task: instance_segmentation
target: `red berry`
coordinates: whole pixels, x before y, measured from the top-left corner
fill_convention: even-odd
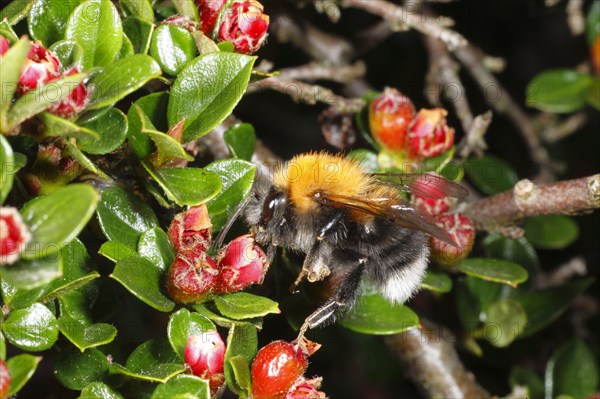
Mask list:
[[[415,159],[419,159],[433,157],[442,154],[451,148],[454,143],[454,130],[447,126],[445,116],[448,114],[446,110],[439,108],[437,109],[421,109],[415,118],[407,135],[407,149],[410,156]]]
[[[173,248],[177,251],[188,251],[196,252],[198,255],[206,251],[210,244],[212,225],[206,205],[194,206],[183,212],[176,215],[170,225],[167,233]]]
[[[9,42],[4,36],[0,35],[0,56],[3,56],[8,50],[10,46],[10,44]]]
[[[600,35],[598,35],[595,39],[590,49],[591,53],[592,64],[593,64],[597,75],[600,75]]]
[[[409,126],[415,115],[415,109],[410,99],[395,89],[391,88],[386,88],[382,94],[371,102],[369,109],[369,123],[371,132],[376,141],[388,150],[398,152],[404,149],[405,139]]]
[[[249,235],[245,235],[236,238],[228,244],[225,248],[221,250],[217,260],[220,273],[217,281],[216,290],[217,293],[226,293],[239,291],[252,284],[260,282],[263,276],[266,260],[266,256],[262,249],[256,244],[253,236]]]
[[[215,262],[208,255],[186,252],[179,252],[174,262],[171,266],[167,278],[167,290],[171,298],[180,303],[185,303],[198,302],[202,300],[209,294],[216,282],[218,271]]]
[[[10,207],[0,207],[0,266],[13,263],[20,258],[20,254],[24,249],[26,245],[31,239],[31,235],[27,227],[24,223],[17,209]]]
[[[92,93],[92,89],[81,83],[76,87],[75,87],[67,97],[61,101],[53,104],[47,111],[65,118],[68,118],[84,110],[88,106]],[[67,76],[79,73],[79,68],[76,66],[65,72],[63,76]]]
[[[207,36],[211,37],[219,16],[227,0],[196,0],[200,21],[200,30],[206,34]]]
[[[173,25],[182,27],[187,30],[191,33],[198,30],[198,23],[186,16],[174,15],[169,17],[160,23],[162,24],[169,25]]]
[[[219,41],[232,41],[236,52],[240,53],[251,54],[255,52],[262,46],[266,39],[269,22],[269,16],[263,13],[263,5],[259,2],[255,0],[234,1],[230,8],[224,12],[223,21],[219,28]]]
[[[475,237],[475,228],[470,218],[457,212],[438,215],[436,218],[436,224],[448,232],[454,241],[459,247],[452,246],[452,245],[436,238],[431,237],[430,242],[433,258],[442,265],[447,266],[451,266],[455,264],[466,257],[472,248]]]
[[[20,75],[17,88],[17,92],[22,95],[60,77],[61,63],[54,53],[48,50],[40,42],[34,42],[30,49]]]
[[[321,384],[322,378],[305,379],[304,377],[300,377],[297,381],[288,392],[284,399],[325,399],[326,397],[325,393],[319,391],[319,389]]]
[[[8,397],[9,387],[10,389],[11,378],[10,374],[5,362],[0,358],[0,399],[5,399]]]
[[[285,398],[286,394],[306,369],[308,365],[307,357],[300,347],[284,341],[275,341],[260,349],[252,364],[251,370],[253,399],[281,399]]]
[[[198,335],[189,336],[185,349],[184,354],[186,364],[191,368],[193,374],[201,378],[209,380],[210,387],[213,394],[217,391],[224,382],[224,367],[225,345],[217,331],[213,330],[202,333]]]

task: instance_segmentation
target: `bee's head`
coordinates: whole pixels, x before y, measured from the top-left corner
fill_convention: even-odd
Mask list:
[[[270,241],[276,236],[278,228],[283,224],[285,211],[288,202],[286,193],[272,186],[266,191],[259,190],[254,193],[254,198],[250,203],[246,211],[246,218],[256,236],[258,242],[263,242]]]

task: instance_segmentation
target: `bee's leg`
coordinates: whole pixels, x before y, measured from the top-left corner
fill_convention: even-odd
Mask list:
[[[311,329],[335,320],[336,314],[340,309],[352,306],[358,294],[358,290],[363,273],[366,259],[358,259],[358,263],[354,269],[344,277],[343,281],[337,289],[333,297],[326,302],[314,312],[307,317],[300,330],[298,342],[301,342],[305,332],[310,328]]]
[[[265,263],[263,267],[263,273],[260,281],[261,285],[276,255],[277,250],[277,246],[271,243],[268,247],[267,250],[266,255],[266,259]]]

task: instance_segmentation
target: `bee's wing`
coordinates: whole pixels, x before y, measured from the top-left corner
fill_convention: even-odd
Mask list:
[[[394,199],[392,204],[390,198],[366,199],[335,194],[320,194],[317,199],[322,204],[338,208],[342,208],[367,213],[387,220],[404,227],[424,232],[434,237],[444,241],[454,246],[458,246],[447,232],[438,226],[437,226],[433,217],[420,211],[407,202],[399,199]]]
[[[438,175],[431,173],[378,173],[371,175],[376,179],[383,183],[387,184],[406,192],[417,195],[435,199],[442,199],[446,197],[465,198],[469,195],[468,189],[457,183],[448,180]]]

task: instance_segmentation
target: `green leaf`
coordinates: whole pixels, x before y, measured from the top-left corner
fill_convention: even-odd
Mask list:
[[[64,38],[67,22],[71,14],[81,2],[79,0],[63,2],[58,2],[54,0],[35,0],[28,17],[28,26],[31,36],[36,40],[40,40],[46,48],[54,43]]]
[[[523,331],[527,324],[527,317],[523,308],[519,302],[509,299],[502,299],[492,304],[487,310],[485,323],[483,332],[486,340],[496,347],[503,348],[511,344]]]
[[[587,103],[593,107],[597,110],[600,110],[600,78],[595,77],[592,84],[589,89],[587,93],[586,98]]]
[[[85,169],[95,174],[101,178],[105,180],[110,180],[110,178],[83,153],[74,143],[75,142],[67,141],[65,142],[68,155],[78,161],[81,166]]]
[[[372,151],[364,149],[357,149],[359,150],[354,150],[348,153],[347,157],[359,163],[365,172],[370,173],[374,173],[378,171],[379,167],[378,159],[377,158],[377,154]]]
[[[375,335],[387,335],[400,333],[418,327],[419,323],[419,318],[410,308],[400,305],[394,305],[389,302],[380,295],[364,295],[359,298],[356,305],[340,320],[340,324],[349,329],[361,333]]]
[[[19,41],[19,38],[9,23],[8,20],[3,19],[1,20],[0,21],[0,33],[8,39],[9,43],[13,44],[18,41]],[[0,13],[1,15],[1,10]]]
[[[194,59],[197,51],[194,39],[189,31],[182,27],[174,25],[160,25],[155,29],[150,46],[150,53],[160,65],[163,72],[172,76],[176,76],[184,67],[187,63]]]
[[[583,398],[591,395],[597,391],[599,386],[599,376],[600,370],[595,355],[589,346],[583,341],[579,339],[572,339],[564,344],[555,351],[547,364],[545,375],[546,398],[550,399],[563,395],[568,395],[574,398]]]
[[[119,4],[125,15],[131,15],[136,16],[151,23],[155,22],[154,21],[154,11],[152,7],[151,2],[147,0],[119,0]]]
[[[111,371],[137,379],[147,381],[151,381],[164,383],[171,378],[185,371],[185,366],[173,351],[166,339],[145,341],[133,351],[127,360],[125,367],[115,364],[111,367]]]
[[[246,396],[250,394],[249,385],[249,377],[246,382],[245,374],[243,367],[242,361],[246,364],[246,370],[258,351],[258,343],[256,327],[247,323],[236,323],[231,328],[227,340],[224,371],[228,387],[235,393],[239,395],[243,392]],[[229,361],[235,358],[239,358],[233,362],[238,366],[236,368],[242,379],[238,382],[235,371]]]
[[[73,89],[88,76],[83,73],[70,75],[58,80],[50,82],[18,98],[7,113],[7,125],[9,130],[37,114],[44,111],[53,104],[62,100],[68,96]]]
[[[448,275],[444,273],[433,273],[428,271],[425,277],[421,283],[422,288],[428,289],[428,290],[441,293],[449,293],[452,289],[452,281]]]
[[[32,259],[51,255],[57,252],[79,234],[93,215],[98,199],[98,194],[94,188],[85,184],[72,184],[59,189],[48,195],[29,201],[20,211],[24,221],[29,227],[32,238],[22,255],[23,259]]]
[[[111,64],[119,51],[123,40],[123,30],[120,17],[117,10],[110,0],[87,0],[78,6],[70,16],[66,26],[65,39],[70,39],[79,43],[84,51],[83,66],[86,71],[94,66],[106,66]]]
[[[233,391],[234,387],[239,391],[237,392],[240,397],[249,397],[252,391],[250,369],[249,364],[243,356],[235,356],[227,360],[226,365],[226,370],[230,369],[233,374],[233,380],[227,383],[229,388]]]
[[[155,144],[161,159],[163,160],[182,159],[190,161],[195,159],[187,153],[179,141],[167,134],[155,130],[149,129],[145,126],[142,127],[142,133],[148,136]],[[142,111],[138,108],[137,111],[141,117],[142,121],[146,118]],[[134,107],[138,107],[135,104]]]
[[[123,37],[123,41],[120,49],[115,59],[115,61],[116,61],[127,58],[133,55],[134,54],[134,50],[133,45],[130,39],[125,35]]]
[[[24,37],[8,49],[8,50],[0,59],[0,87],[2,87],[2,96],[0,96],[0,126],[1,124],[0,132],[6,132],[10,130],[6,127],[8,123],[7,116],[7,112],[11,106],[13,97],[16,90],[22,67],[25,61],[31,45],[31,42]]]
[[[231,328],[235,324],[240,322],[230,318],[225,317],[214,312],[206,307],[206,303],[201,304],[190,304],[191,308],[192,308],[199,314],[207,318],[213,322],[217,325],[226,328]],[[262,325],[260,317],[255,319],[249,319],[245,321],[254,325],[255,327],[260,328]]]
[[[187,205],[192,206],[198,205],[206,202],[217,195],[221,189],[221,180],[218,174],[212,172],[207,169],[201,169],[189,167],[185,168],[170,168],[154,169],[149,164],[144,162],[144,166],[150,174],[161,186],[170,200],[181,206]]]
[[[142,128],[153,129],[160,131],[168,131],[168,122],[166,118],[166,113],[169,97],[168,93],[164,92],[159,92],[148,95],[136,100],[128,112],[129,129],[128,130],[128,140],[131,145],[134,152],[140,158],[144,158],[151,154],[153,150],[149,136],[142,133]]]
[[[233,156],[250,162],[254,152],[256,141],[256,136],[254,128],[251,124],[245,123],[238,123],[224,132],[223,139],[228,146]]]
[[[191,313],[186,309],[181,309],[172,315],[171,314],[167,328],[167,334],[170,345],[181,360],[184,360],[184,353],[188,338],[193,335],[201,335],[208,332],[216,332],[216,326],[209,320],[207,318],[196,313]]]
[[[215,173],[221,178],[222,184],[222,189],[218,195],[208,202],[207,206],[210,214],[214,232],[220,230],[225,223],[230,219],[238,205],[249,195],[253,184],[256,171],[256,166],[243,160],[232,159],[228,160],[215,161],[209,165],[204,169]]]
[[[112,63],[104,68],[101,73],[93,76],[90,80],[89,84],[95,86],[89,109],[96,109],[112,105],[123,98],[139,89],[150,80],[159,77],[161,73],[160,67],[152,57],[140,54],[137,54],[130,57]]]
[[[103,383],[99,382],[94,382],[82,388],[81,394],[77,399],[123,399],[123,396],[118,392],[114,390],[109,386]]]
[[[6,340],[4,336],[0,330],[0,358],[1,360],[5,360],[6,358]]]
[[[200,22],[198,14],[198,10],[196,6],[192,0],[173,0],[172,2],[176,9],[178,14],[182,16],[186,16],[193,20],[193,21]]]
[[[10,266],[5,268],[2,271],[1,275],[3,279],[16,288],[23,289],[34,289],[44,285],[61,276],[63,266],[62,261],[62,257],[56,254],[54,254],[43,258],[30,260],[21,260]]]
[[[497,259],[489,258],[470,258],[462,261],[458,264],[458,269],[466,274],[489,281],[497,282],[509,285],[515,287],[519,284],[527,280],[528,276],[527,270],[515,263]]]
[[[75,66],[81,67],[83,61],[84,53],[82,47],[76,42],[72,40],[61,40],[54,43],[49,49],[54,52],[61,62],[63,70],[67,70]]]
[[[489,234],[483,241],[484,248],[486,257],[501,259],[519,264],[527,270],[530,277],[528,281],[533,280],[539,271],[539,260],[536,252],[526,238],[512,239],[506,237],[499,234]]]
[[[106,241],[99,249],[98,253],[116,263],[118,261],[123,260],[129,257],[134,257],[138,255],[136,251],[132,248],[123,243],[112,241]]]
[[[177,398],[186,399],[210,399],[211,397],[208,381],[192,375],[177,375],[169,380],[165,383],[158,386],[151,397],[151,399]]]
[[[76,390],[81,390],[91,383],[101,381],[108,376],[109,363],[105,355],[97,349],[93,348],[89,349],[84,352],[81,352],[74,348],[61,350],[54,366],[54,375],[62,385],[69,389]]]
[[[100,137],[98,133],[87,128],[80,126],[69,120],[48,112],[43,112],[38,115],[44,126],[43,135],[45,137],[58,137],[65,136],[91,140],[98,140]]]
[[[138,241],[142,233],[159,225],[158,220],[152,208],[124,189],[118,188],[109,188],[102,191],[100,202],[97,209],[97,213],[100,226],[104,234],[109,240],[122,243],[133,249],[137,249]]]
[[[187,142],[203,136],[209,132],[229,115],[244,93],[248,84],[255,57],[232,53],[209,53],[198,57],[187,65],[178,75],[172,87],[168,110],[168,118],[170,127],[181,120],[185,120],[183,142]]]
[[[123,30],[132,43],[135,54],[147,54],[149,49],[154,28],[154,24],[144,19],[135,16],[131,16],[123,19]]]
[[[241,320],[264,316],[268,314],[280,314],[277,302],[265,297],[258,296],[243,292],[219,295],[213,299],[217,308],[224,316],[237,320]]]
[[[441,154],[431,158],[427,158],[422,162],[421,167],[423,171],[431,171],[440,174],[443,169],[451,162],[454,157],[455,151],[454,145],[451,149]]]
[[[533,371],[524,367],[516,366],[512,368],[509,377],[509,383],[512,388],[519,386],[526,387],[528,392],[529,398],[534,399],[542,399],[544,396],[544,385],[540,377]]]
[[[91,121],[81,124],[83,127],[99,133],[99,139],[81,138],[78,141],[79,148],[87,153],[99,155],[111,153],[119,147],[125,141],[127,134],[128,124],[126,116],[118,109],[112,108],[101,116]]]
[[[0,135],[0,182],[2,183],[0,187],[0,204],[4,203],[5,200],[12,188],[14,176],[17,170],[14,159],[13,151],[12,148],[4,136]]]
[[[34,0],[22,0],[20,1],[12,1],[4,8],[0,12],[0,20],[4,20],[6,18],[9,24],[14,25],[16,24],[27,16],[33,4]]]
[[[585,105],[586,101],[587,92],[593,81],[592,76],[570,69],[555,69],[545,71],[537,75],[529,84],[527,88],[527,97],[526,102],[528,106],[547,112],[558,113],[566,113],[576,111],[580,109]]]
[[[143,302],[157,310],[164,312],[169,312],[174,309],[175,303],[168,298],[163,292],[162,288],[164,287],[163,275],[161,271],[158,267],[148,260],[140,257],[130,257],[123,260],[118,261],[113,272],[110,277],[120,283],[135,296]]]
[[[166,272],[173,262],[175,258],[175,254],[173,249],[165,232],[160,227],[156,227],[143,233],[138,243],[138,252],[140,256],[149,260],[162,271]]]
[[[466,174],[475,186],[484,193],[488,195],[496,194],[506,190],[512,189],[518,181],[518,177],[511,165],[499,158],[490,155],[486,155],[480,158],[471,158],[466,161],[464,165]]]
[[[575,241],[579,235],[579,229],[577,224],[572,218],[565,216],[551,215],[528,218],[524,223],[525,237],[533,246],[544,249],[563,249]]]
[[[7,396],[11,396],[19,392],[29,380],[35,372],[39,363],[42,359],[42,357],[38,357],[27,354],[22,354],[10,358],[6,363],[11,378],[10,389]]]
[[[13,310],[2,324],[2,329],[8,341],[13,345],[24,350],[33,352],[42,351],[50,348],[56,341],[58,337],[58,331],[57,320],[49,309],[41,304],[37,303],[27,308]]]

